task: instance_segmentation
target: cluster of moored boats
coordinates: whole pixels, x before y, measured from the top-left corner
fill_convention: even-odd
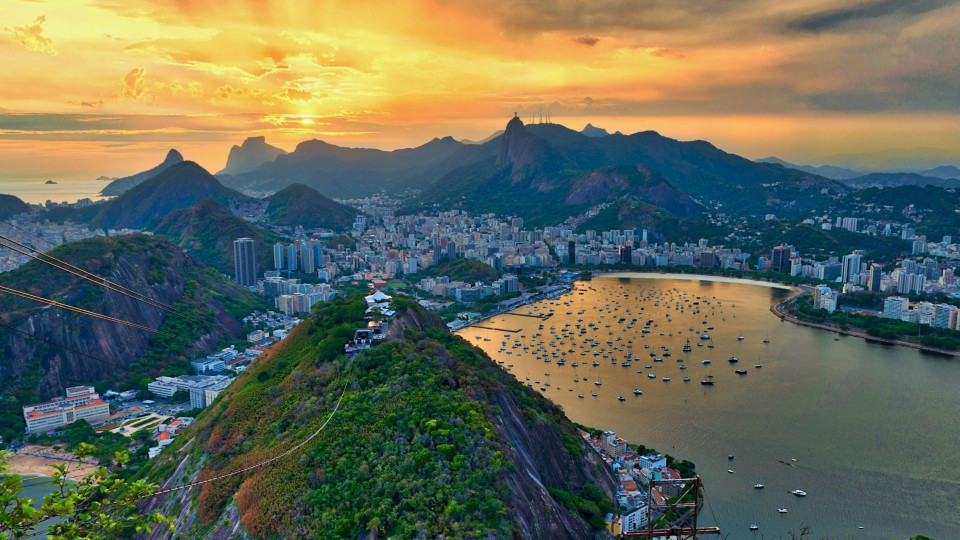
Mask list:
[[[583,295],[594,287],[573,288],[570,296],[530,305],[525,313],[515,312],[491,320],[496,326],[506,326],[517,321],[509,315],[540,318],[537,330],[524,333],[523,329],[504,334],[497,353],[516,358],[530,358],[559,366],[570,365],[574,370],[573,385],[593,379],[596,387],[590,394],[598,398],[601,384],[599,376],[590,377],[576,373],[578,367],[597,367],[609,360],[610,365],[631,368],[640,363],[646,354],[650,363],[634,371],[639,375],[645,374],[647,379],[670,383],[672,376],[658,375],[653,371],[656,364],[673,358],[681,371],[688,370],[688,365],[682,355],[693,352],[695,347],[715,348],[709,332],[715,330],[709,318],[718,316],[724,321],[723,301],[675,289],[663,290],[652,288],[638,292],[623,288],[618,291],[623,298],[593,305],[572,295]],[[691,325],[687,330],[696,341],[686,338],[676,358],[668,345],[676,342],[675,335],[681,337],[685,331],[666,324],[681,318],[700,320],[701,331]],[[564,389],[561,385],[552,385],[547,375],[542,379],[526,377],[523,383],[544,392]],[[708,373],[699,381],[702,386],[715,386],[714,375]],[[665,329],[661,330],[656,318],[643,315],[648,308],[654,317],[665,318]],[[568,320],[562,323],[551,318],[564,310]],[[514,366],[501,359],[499,364],[509,372]],[[489,342],[491,337],[475,335],[475,340]],[[637,386],[632,392],[634,396],[643,396],[643,391]],[[665,338],[660,344],[653,344],[655,334]],[[749,373],[743,367],[733,371],[741,376]],[[686,383],[692,382],[692,377],[683,375],[679,379]],[[704,358],[701,365],[709,366],[712,360]],[[731,366],[739,361],[732,355],[729,359]],[[621,402],[627,399],[621,393],[616,399]],[[747,338],[741,333],[737,337],[738,342]],[[567,392],[575,392],[575,386],[569,386]],[[763,366],[758,362],[754,368],[759,369]],[[576,395],[581,399],[585,397],[582,392]],[[584,321],[589,315],[594,321]]]

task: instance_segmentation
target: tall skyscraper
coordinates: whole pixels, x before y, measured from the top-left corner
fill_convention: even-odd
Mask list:
[[[305,241],[301,241],[299,247],[300,265],[301,271],[306,274],[313,274],[315,267],[314,258],[314,254],[311,244]]]
[[[299,267],[298,262],[298,249],[296,243],[292,243],[287,246],[287,270],[291,272],[297,271]]]
[[[255,286],[257,272],[255,256],[255,242],[250,238],[239,238],[233,242],[235,265],[235,274],[237,283],[243,286]]]
[[[570,265],[576,265],[576,241],[570,240],[567,245],[568,263]]]
[[[869,277],[868,290],[872,292],[880,292],[881,282],[881,268],[879,264],[875,263],[871,265]]]
[[[280,270],[284,268],[285,246],[281,243],[277,243],[273,245],[274,265],[274,270]]]
[[[789,272],[791,268],[790,260],[792,255],[793,246],[787,245],[781,245],[773,248],[772,257],[772,271],[777,272]]]
[[[860,272],[861,261],[862,257],[861,254],[855,252],[848,255],[843,256],[843,260],[841,272],[841,281],[844,283],[854,283]]]

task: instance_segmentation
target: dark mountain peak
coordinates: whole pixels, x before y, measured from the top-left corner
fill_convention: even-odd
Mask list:
[[[181,153],[175,149],[170,149],[167,154],[162,164],[171,165],[185,161]]]
[[[268,198],[269,200],[273,200],[281,196],[300,196],[307,195],[311,196],[316,195],[323,197],[318,191],[302,183],[294,183],[285,187]]]
[[[90,220],[93,224],[104,227],[114,227],[145,228],[158,223],[172,211],[190,208],[203,198],[210,197],[222,202],[245,198],[240,193],[225,187],[212,175],[202,167],[193,161],[183,161],[167,168],[152,178],[130,189],[118,197],[98,207],[97,214]]]
[[[589,137],[604,137],[609,135],[609,133],[606,129],[593,126],[592,124],[588,123],[581,131],[582,134]]]
[[[29,205],[14,195],[0,194],[0,219],[4,219],[11,216],[31,211]]]
[[[328,229],[343,230],[351,226],[359,212],[330,199],[311,187],[300,183],[293,183],[264,199],[268,202],[267,213],[272,223],[280,225],[301,225],[306,228],[313,229],[324,228]]]
[[[534,149],[542,140],[528,132],[520,118],[515,116],[508,123],[505,129],[496,161],[496,165],[511,165],[518,168],[529,162]]]
[[[336,146],[319,139],[312,139],[301,142],[297,145],[293,153],[300,153],[316,151],[321,151],[336,148]]]
[[[253,136],[245,139],[240,147],[235,145],[231,147],[226,166],[218,174],[227,174],[234,175],[250,171],[265,163],[272,161],[281,155],[286,154],[284,150],[267,144],[264,136]]]
[[[204,197],[197,202],[192,211],[196,214],[221,213],[230,213],[227,208],[210,197]]]
[[[425,144],[416,148],[421,149],[427,149],[440,148],[450,146],[461,146],[463,143],[454,139],[454,138],[450,136],[446,136],[442,138],[434,138]]]
[[[919,174],[926,176],[948,179],[955,179],[960,178],[960,169],[952,165],[942,165],[929,170],[921,171]]]
[[[183,156],[176,149],[170,149],[166,155],[164,160],[158,165],[148,170],[129,176],[117,179],[111,182],[101,191],[101,195],[108,196],[118,196],[130,189],[155,176],[172,166],[184,161]]]

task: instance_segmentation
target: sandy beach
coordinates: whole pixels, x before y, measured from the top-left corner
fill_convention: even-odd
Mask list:
[[[19,450],[18,454],[8,459],[7,473],[27,475],[38,474],[50,476],[55,472],[50,466],[62,463],[75,459],[72,453],[60,451],[56,451],[51,447],[36,445],[27,445]],[[78,479],[98,469],[99,465],[87,463],[78,463],[74,461],[69,461],[68,478]],[[33,453],[47,455],[55,457],[41,457]]]

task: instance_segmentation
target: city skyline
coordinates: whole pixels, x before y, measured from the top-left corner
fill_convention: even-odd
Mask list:
[[[270,143],[291,151],[298,142],[318,137],[334,144],[388,149],[417,146],[439,136],[479,140],[502,128],[515,110],[525,121],[543,114],[575,130],[589,123],[624,134],[651,129],[678,139],[703,139],[752,159],[773,155],[795,162],[823,163],[840,154],[934,147],[944,156],[960,155],[955,66],[960,54],[955,38],[960,8],[955,2],[932,0],[903,4],[891,1],[783,4],[773,2],[672,4],[648,1],[604,3],[566,1],[497,5],[465,1],[412,4],[260,2],[158,2],[146,6],[129,2],[15,2],[8,4],[0,44],[10,74],[0,83],[0,181],[27,178],[86,179],[130,174],[151,166],[172,146],[210,170],[220,170],[230,147],[251,135],[265,135]]]

